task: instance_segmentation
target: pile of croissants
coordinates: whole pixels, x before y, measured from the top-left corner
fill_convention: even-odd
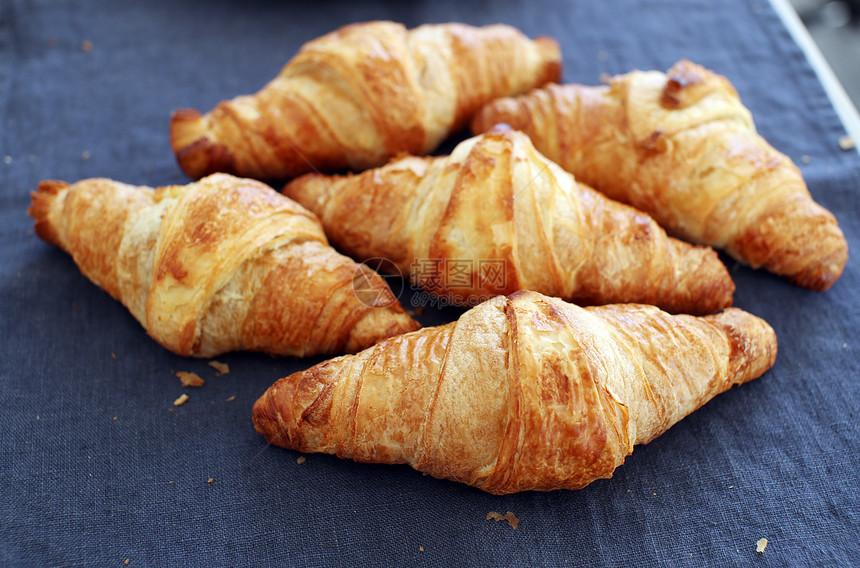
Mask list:
[[[666,71],[638,71],[607,78],[598,87],[561,83],[561,52],[551,37],[528,38],[511,26],[425,25],[409,30],[397,23],[380,21],[349,25],[306,44],[260,92],[222,102],[206,114],[184,108],[171,115],[171,141],[179,166],[194,182],[184,186],[138,187],[106,179],[40,182],[29,210],[39,237],[71,254],[83,274],[126,306],[156,342],[183,356],[207,357],[237,349],[287,356],[341,355],[277,381],[253,405],[253,423],[270,443],[305,452],[325,452],[362,462],[405,463],[423,472],[501,494],[527,490],[576,489],[611,475],[636,445],[648,442],[719,393],[761,375],[773,365],[778,348],[774,331],[764,320],[731,306],[735,286],[715,247],[743,264],[773,272],[802,287],[824,292],[840,277],[849,252],[834,216],[813,201],[798,168],[757,134],[750,114],[727,79],[685,59]],[[361,263],[379,257],[426,293],[465,309],[455,322],[423,329],[403,308],[382,276]],[[445,156],[429,156],[468,127],[474,133]]]

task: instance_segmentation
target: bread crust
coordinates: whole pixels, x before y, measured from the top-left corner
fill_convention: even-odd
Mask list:
[[[31,214],[39,237],[67,251],[87,277],[125,305],[157,342],[179,355],[206,357],[233,350],[249,350],[292,356],[358,351],[384,338],[420,327],[407,315],[380,276],[367,274],[361,266],[331,248],[315,215],[260,182],[217,173],[187,186],[146,187],[129,185],[106,179],[90,179],[71,184],[53,181],[42,182],[32,196]],[[358,297],[352,284],[359,273],[364,287],[378,292],[373,303]]]

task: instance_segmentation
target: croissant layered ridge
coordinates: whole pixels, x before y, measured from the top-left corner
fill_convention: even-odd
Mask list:
[[[826,291],[840,276],[848,257],[847,243],[834,215],[813,200],[797,166],[757,133],[752,117],[728,79],[684,59],[667,71],[634,71],[608,79],[608,86],[550,85],[517,97],[500,98],[483,107],[472,120],[473,132],[482,132],[502,120],[528,133],[539,150],[584,181],[615,199],[632,205],[652,215],[672,235],[725,250],[732,257],[755,268],[763,268],[807,289]]]
[[[404,157],[359,174],[338,176],[307,174],[288,183],[282,191],[318,215],[333,245],[353,257],[363,259],[378,257],[389,259],[416,284],[454,304],[468,307],[488,298],[526,289],[584,304],[649,303],[670,311],[704,315],[731,306],[734,283],[715,251],[708,247],[694,246],[669,236],[651,217],[627,205],[609,199],[585,185],[538,152],[526,135],[502,125],[459,144],[448,157]]]
[[[171,120],[171,143],[181,168],[193,179],[217,171],[268,180],[284,180],[310,171],[358,170],[383,164],[398,153],[423,154],[431,151],[450,134],[466,127],[471,116],[482,105],[499,96],[518,94],[560,78],[561,56],[557,42],[544,36],[531,40],[515,28],[501,24],[479,27],[457,23],[427,24],[408,30],[401,24],[384,20],[349,25],[306,43],[273,80],[256,93],[222,102],[205,115],[191,108],[175,111]]]
[[[36,235],[68,252],[87,277],[125,305],[156,341],[179,355],[206,357],[233,350],[263,351],[275,355],[300,356],[358,351],[388,336],[416,329],[418,325],[405,313],[382,278],[331,248],[314,214],[260,182],[217,173],[187,186],[144,187],[98,178],[83,180],[71,185],[60,181],[44,181],[33,194],[29,213],[35,220]],[[356,281],[364,293],[356,294]]]
[[[254,403],[253,416],[256,429],[271,444],[305,452],[324,452],[361,462],[404,463],[433,476],[465,483],[495,494],[532,490],[579,489],[595,480],[609,477],[636,445],[647,443],[721,392],[762,375],[774,364],[777,347],[774,332],[765,321],[734,307],[710,316],[671,315],[652,306],[629,304],[583,308],[535,293],[525,291],[495,298],[466,312],[455,322],[391,338],[356,355],[338,357],[277,381]]]

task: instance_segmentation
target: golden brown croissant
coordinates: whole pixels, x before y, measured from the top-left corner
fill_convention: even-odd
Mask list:
[[[612,197],[651,214],[669,233],[694,242],[721,248],[736,259],[755,268],[763,267],[801,286],[825,291],[841,274],[848,255],[847,244],[834,216],[812,200],[798,167],[757,134],[750,114],[727,79],[683,59],[665,74],[657,71],[629,73],[611,78],[605,86],[553,85],[517,98],[500,99],[485,106],[472,121],[473,130],[480,133],[502,120],[528,133],[539,150],[590,185]]]
[[[734,283],[713,249],[694,246],[669,236],[648,216],[576,182],[572,176],[537,152],[526,135],[501,125],[489,133],[461,142],[450,156],[430,158],[404,157],[377,169],[346,176],[307,175],[292,181],[283,191],[319,216],[333,245],[354,258],[386,257],[417,284],[454,304],[472,306],[489,297],[526,289],[584,304],[632,302],[654,304],[666,310],[704,315],[731,306]]]
[[[307,43],[270,83],[257,93],[222,102],[205,116],[193,109],[176,110],[171,121],[171,142],[181,168],[194,179],[217,170],[265,180],[284,179],[308,172],[366,168],[381,165],[398,153],[423,154],[431,151],[450,134],[466,127],[472,114],[483,104],[497,97],[520,93],[560,78],[561,56],[556,41],[543,37],[531,40],[511,26],[495,25],[478,28],[456,23],[424,25],[408,31],[402,24],[380,21],[347,26]]]
[[[636,445],[647,443],[722,391],[761,375],[773,365],[777,348],[775,333],[765,321],[736,308],[702,318],[686,315],[672,316],[652,306],[628,304],[583,308],[525,290],[506,297],[497,297],[466,312],[458,321],[385,340],[359,354],[339,357],[275,382],[253,406],[254,427],[272,444],[305,452],[325,452],[362,462],[404,463],[434,476],[462,482],[496,494],[530,490],[578,489],[599,478],[608,478]]]
[[[116,299],[122,302],[155,340],[176,354],[206,357],[233,350],[265,351],[272,354],[302,356],[321,353],[355,352],[390,336],[420,327],[401,308],[382,279],[329,247],[316,216],[260,182],[218,173],[186,186],[169,186],[156,189],[128,185],[105,179],[87,179],[71,185],[56,181],[43,181],[32,195],[31,216],[35,218],[35,231],[42,239],[69,252],[84,274]],[[364,294],[359,299],[354,289],[354,279]]]

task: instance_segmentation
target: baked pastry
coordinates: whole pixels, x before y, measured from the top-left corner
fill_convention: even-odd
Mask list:
[[[333,246],[355,258],[383,257],[392,261],[402,273],[411,275],[412,282],[452,304],[470,307],[490,297],[526,289],[584,304],[636,302],[654,304],[668,311],[704,315],[731,306],[734,283],[714,250],[671,238],[647,215],[608,198],[584,185],[536,151],[526,135],[501,124],[488,133],[460,143],[449,157],[405,157],[357,175],[335,176],[308,174],[288,183],[282,191],[318,215]]]
[[[808,289],[826,290],[840,277],[848,255],[847,244],[834,216],[812,200],[799,168],[757,134],[750,114],[727,79],[684,59],[666,73],[636,71],[610,78],[604,86],[552,85],[517,98],[506,98],[490,103],[479,112],[472,123],[474,132],[482,132],[502,120],[527,133],[540,151],[582,180],[616,200],[628,203],[652,215],[672,235],[725,250],[732,257],[755,268],[762,267]]]
[[[128,185],[106,179],[87,179],[71,185],[58,181],[43,181],[32,195],[31,214],[38,237],[70,253],[83,274],[124,304],[157,342],[179,355],[206,357],[233,350],[263,351],[271,354],[300,356],[358,351],[386,337],[416,329],[420,326],[404,312],[381,277],[330,248],[316,216],[260,182],[217,173],[190,185],[153,188]]]
[[[497,297],[464,313],[456,322],[388,339],[358,354],[335,358],[277,381],[254,403],[254,426],[271,444],[305,452],[324,452],[361,462],[404,463],[431,475],[464,483],[498,494],[529,490],[579,489],[596,479],[609,477],[636,445],[647,443],[719,393],[764,374],[774,363],[777,347],[774,331],[765,321],[736,308],[700,318],[687,315],[672,316],[652,306],[628,304],[583,308],[524,290],[507,297]]]
[[[378,21],[349,25],[309,42],[290,60],[277,76],[259,92],[222,102],[206,115],[189,108],[174,112],[171,123],[171,143],[182,170],[193,179],[218,171],[267,180],[284,180],[307,172],[366,168],[384,164],[391,157],[400,153],[420,154],[432,151],[451,133],[466,127],[472,114],[483,104],[499,96],[517,94],[560,78],[561,56],[557,43],[546,36],[531,40],[511,26],[495,25],[477,28],[458,23],[423,25],[411,30],[396,22]]]

